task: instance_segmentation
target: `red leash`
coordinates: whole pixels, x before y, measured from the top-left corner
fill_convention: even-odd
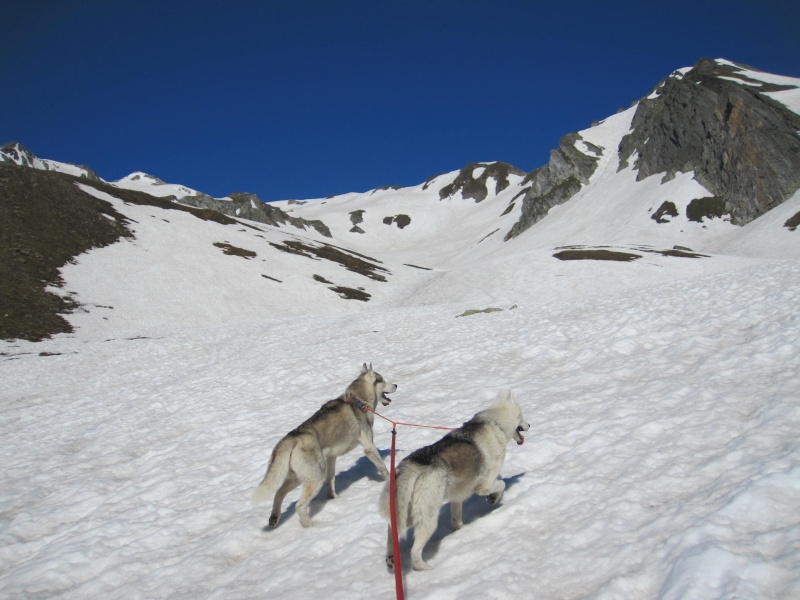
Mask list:
[[[397,526],[396,493],[395,455],[396,451],[396,426],[400,425],[423,428],[427,428],[445,430],[453,430],[454,428],[439,426],[434,426],[410,423],[396,422],[378,413],[360,400],[355,399],[357,405],[364,410],[368,411],[392,424],[392,437],[390,467],[390,516],[392,535],[392,544],[394,559],[394,569],[397,600],[404,600],[404,591],[402,575],[402,563],[400,553],[399,536]]]
[[[402,563],[400,553],[399,537],[397,527],[396,500],[395,452],[396,432],[396,428],[393,423],[390,466],[390,518],[392,533],[392,542],[394,561],[394,568],[397,600],[404,600],[404,591],[402,575]]]

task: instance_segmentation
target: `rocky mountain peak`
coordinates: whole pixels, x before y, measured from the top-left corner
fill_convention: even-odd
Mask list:
[[[127,176],[120,181],[125,180],[135,182],[146,182],[152,185],[167,185],[164,181],[154,176],[140,171],[136,171]]]
[[[690,70],[676,72],[663,80],[652,94],[640,101],[633,119],[631,133],[624,137],[619,146],[620,168],[625,168],[634,154],[638,180],[663,172],[668,179],[680,172],[694,172],[697,180],[712,193],[724,200],[733,223],[743,225],[781,203],[800,187],[800,116],[768,94],[790,88],[758,80],[742,71],[753,72],[749,67],[721,61],[702,59]]]
[[[22,144],[18,142],[10,142],[0,147],[0,162],[4,162],[26,167],[49,171],[54,171],[63,172],[92,180],[100,180],[95,172],[85,166],[59,162],[51,160],[41,159]]]
[[[10,162],[21,166],[34,167],[35,155],[25,146],[17,142],[11,142],[0,147],[0,162]]]

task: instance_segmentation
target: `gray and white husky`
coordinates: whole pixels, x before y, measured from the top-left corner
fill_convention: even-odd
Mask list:
[[[401,462],[396,471],[396,501],[398,532],[402,536],[409,527],[414,527],[414,540],[411,551],[412,565],[417,571],[431,568],[422,558],[422,551],[437,527],[439,511],[444,502],[450,502],[453,530],[462,527],[462,502],[474,494],[486,495],[491,504],[499,502],[506,485],[498,478],[505,455],[508,442],[513,439],[520,445],[525,441],[522,432],[529,430],[529,424],[524,421],[522,411],[510,392],[501,391],[489,408],[477,413],[474,417],[433,444],[414,451]],[[386,482],[380,501],[380,510],[385,519],[390,519],[390,482]],[[388,567],[395,568],[390,525],[386,559]]]
[[[281,439],[273,450],[265,476],[254,492],[252,500],[255,507],[274,492],[274,499],[269,525],[275,527],[280,519],[282,502],[288,493],[302,484],[303,489],[295,507],[302,525],[308,527],[314,525],[308,514],[308,505],[326,482],[328,498],[336,498],[334,482],[336,458],[361,445],[366,455],[375,465],[384,479],[388,478],[388,471],[378,453],[373,441],[373,414],[364,410],[358,403],[364,403],[374,411],[379,400],[386,407],[392,400],[385,394],[395,392],[398,385],[387,383],[381,375],[373,370],[372,364],[364,364],[360,374],[347,388],[343,395],[327,402],[312,416]]]

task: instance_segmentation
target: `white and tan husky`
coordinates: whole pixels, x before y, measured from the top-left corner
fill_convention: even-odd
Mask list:
[[[385,406],[392,401],[385,395],[397,390],[397,385],[387,383],[381,375],[373,370],[372,366],[364,364],[360,374],[347,388],[343,395],[327,402],[312,416],[281,439],[273,450],[265,476],[253,494],[253,506],[257,505],[274,493],[274,498],[269,525],[275,527],[280,519],[282,503],[286,494],[302,484],[302,493],[295,507],[302,525],[306,528],[314,524],[308,514],[308,505],[326,482],[328,498],[336,498],[334,482],[336,458],[361,445],[366,455],[375,465],[384,479],[388,479],[388,471],[378,453],[373,441],[373,414],[360,408],[359,401],[374,410],[379,400]]]
[[[398,532],[402,536],[409,527],[414,527],[414,540],[411,551],[412,564],[415,569],[422,570],[431,568],[422,558],[423,549],[437,527],[439,512],[443,503],[450,502],[453,530],[462,527],[462,502],[474,494],[486,495],[491,504],[499,502],[506,485],[498,478],[505,456],[507,443],[513,439],[520,445],[524,442],[522,432],[529,430],[529,424],[524,421],[522,411],[510,392],[501,391],[489,408],[478,413],[474,417],[433,444],[414,451],[401,462],[396,471],[396,503]],[[386,482],[380,501],[380,510],[385,519],[390,519],[390,482]],[[394,569],[394,559],[390,528],[386,559],[387,565]]]

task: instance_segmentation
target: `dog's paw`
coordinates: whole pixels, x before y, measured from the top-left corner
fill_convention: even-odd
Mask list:
[[[389,556],[387,555],[385,561],[386,559],[386,564],[389,570],[393,572],[394,570],[394,560],[393,556]]]
[[[487,500],[491,505],[497,504],[500,500],[502,493],[492,493],[494,494],[490,494],[487,496]]]
[[[276,516],[272,515],[274,516],[270,516],[268,523],[270,528],[275,528],[279,522],[280,518],[280,516]]]
[[[422,560],[412,560],[412,565],[414,570],[423,571],[431,570],[433,568],[429,564]]]

